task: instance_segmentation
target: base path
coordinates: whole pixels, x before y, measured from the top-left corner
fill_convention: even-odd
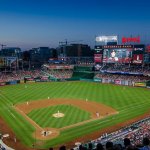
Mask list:
[[[45,140],[53,138],[59,135],[60,131],[77,126],[79,126],[88,122],[90,122],[94,120],[101,119],[109,115],[115,114],[118,113],[117,111],[110,107],[100,103],[85,100],[71,99],[47,99],[45,100],[33,101],[20,104],[16,105],[15,107],[16,111],[17,111],[31,123],[36,129],[36,133],[34,133],[33,132],[33,136],[36,134],[36,138],[39,139]],[[57,129],[56,128],[52,128],[46,127],[48,128],[43,128],[41,127],[30,118],[26,115],[30,112],[35,109],[48,107],[51,106],[55,106],[58,105],[70,105],[75,106],[83,110],[88,111],[91,115],[91,119],[78,123],[61,128]],[[46,134],[46,137],[43,133],[43,131],[47,131],[48,134]]]

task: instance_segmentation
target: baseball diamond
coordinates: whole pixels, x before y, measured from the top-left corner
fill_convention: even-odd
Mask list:
[[[28,149],[32,148],[33,144],[39,148],[47,148],[51,146],[56,147],[64,143],[72,144],[77,141],[85,141],[90,138],[97,138],[102,131],[109,130],[122,126],[126,125],[130,123],[137,118],[142,115],[149,111],[150,105],[149,96],[150,98],[150,93],[148,89],[125,87],[127,86],[120,86],[108,84],[103,84],[92,82],[59,82],[37,83],[26,83],[26,88],[24,84],[15,85],[2,87],[0,97],[0,112],[2,117],[9,126],[13,131],[13,135],[15,133],[16,137],[22,141],[22,143],[28,147]],[[57,114],[61,113],[65,116],[58,118],[53,117],[53,114]]]

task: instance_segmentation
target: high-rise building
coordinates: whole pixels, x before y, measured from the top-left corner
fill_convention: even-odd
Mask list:
[[[48,47],[40,47],[38,48],[34,48],[30,50],[29,49],[30,58],[31,68],[32,66],[36,67],[37,65],[37,67],[45,63],[48,63],[49,58],[53,57],[53,50],[55,50]]]

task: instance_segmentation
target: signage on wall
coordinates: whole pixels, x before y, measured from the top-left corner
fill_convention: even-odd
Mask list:
[[[123,44],[128,43],[134,42],[135,43],[140,43],[140,37],[139,36],[137,37],[122,37],[122,42]]]
[[[150,46],[149,44],[146,48],[146,50],[149,54],[150,52]]]
[[[95,42],[117,42],[118,41],[118,37],[116,36],[97,36],[95,40],[97,41]]]

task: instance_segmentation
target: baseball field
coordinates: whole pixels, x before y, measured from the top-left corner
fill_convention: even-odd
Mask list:
[[[0,87],[0,115],[14,132],[16,137],[27,147],[32,148],[34,143],[34,147],[43,148],[55,147],[72,141],[89,140],[83,137],[87,137],[106,128],[114,126],[119,124],[128,122],[130,120],[149,112],[150,108],[150,90],[142,88],[112,85],[110,84],[103,84],[91,82],[51,82],[47,83],[31,83]]]

